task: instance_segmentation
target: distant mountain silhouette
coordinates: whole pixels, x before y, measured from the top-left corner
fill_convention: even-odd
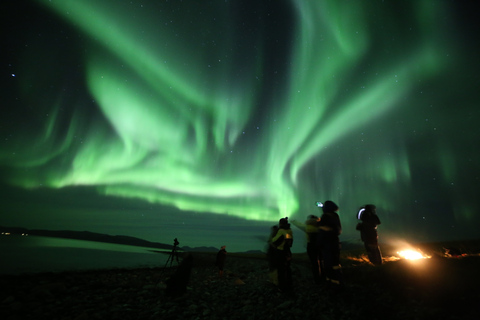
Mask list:
[[[215,252],[219,251],[219,249],[214,247],[204,247],[206,246],[199,247],[195,247],[193,248],[188,246],[185,246],[181,247],[184,251],[189,252]]]
[[[245,251],[245,253],[252,254],[264,254],[266,253],[260,250],[247,250],[249,251]]]
[[[0,226],[0,233],[7,233],[19,235],[24,234],[39,236],[52,237],[70,239],[91,241],[135,246],[166,250],[172,250],[173,245],[170,245],[156,242],[152,242],[135,237],[120,235],[111,235],[91,232],[87,231],[55,230],[30,229],[19,227],[8,227]],[[179,251],[192,252],[218,252],[219,248],[202,246],[203,247],[194,247],[185,246],[177,248]],[[257,253],[262,251],[251,250],[246,252],[250,253]]]
[[[18,227],[6,227],[0,226],[0,232],[14,234],[24,234],[40,236],[53,237],[71,239],[92,241],[127,245],[169,250],[173,249],[173,246],[156,242],[152,242],[145,240],[129,236],[117,235],[114,236],[110,235],[85,231],[78,231],[62,230],[58,231],[50,230],[43,230],[29,229]]]

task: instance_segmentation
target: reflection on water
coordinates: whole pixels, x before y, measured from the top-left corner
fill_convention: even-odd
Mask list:
[[[15,274],[39,272],[57,272],[62,271],[119,268],[154,267],[163,267],[168,258],[168,254],[159,254],[150,250],[163,251],[158,249],[108,243],[69,239],[36,236],[2,235],[0,239],[0,274]]]

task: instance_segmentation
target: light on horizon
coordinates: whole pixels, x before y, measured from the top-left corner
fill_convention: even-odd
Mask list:
[[[397,252],[398,255],[402,258],[409,260],[414,260],[431,258],[431,257],[427,255],[423,255],[421,252],[409,249],[407,250],[405,250]]]

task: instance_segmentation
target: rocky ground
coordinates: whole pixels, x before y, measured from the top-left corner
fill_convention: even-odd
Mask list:
[[[267,261],[262,255],[228,254],[224,277],[219,277],[214,265],[215,254],[195,254],[193,256],[193,266],[185,293],[177,297],[166,296],[166,282],[179,268],[157,268],[126,270],[114,270],[62,273],[49,273],[15,276],[0,276],[0,319],[57,319],[72,320],[107,319],[333,319],[479,319],[480,283],[478,272],[480,264],[480,255],[471,255],[460,258],[449,258],[438,256],[415,262],[403,260],[388,262],[379,267],[374,267],[359,259],[342,259],[346,286],[340,293],[312,283],[305,255],[296,255],[292,266],[295,289],[293,295],[284,295],[269,281]]]

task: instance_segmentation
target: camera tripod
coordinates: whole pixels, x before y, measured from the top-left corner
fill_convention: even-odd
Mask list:
[[[170,261],[170,266],[171,268],[174,259],[176,259],[177,263],[177,265],[179,264],[177,248],[177,246],[179,243],[175,237],[174,241],[174,245],[168,259],[167,260],[165,266],[165,268]]]

